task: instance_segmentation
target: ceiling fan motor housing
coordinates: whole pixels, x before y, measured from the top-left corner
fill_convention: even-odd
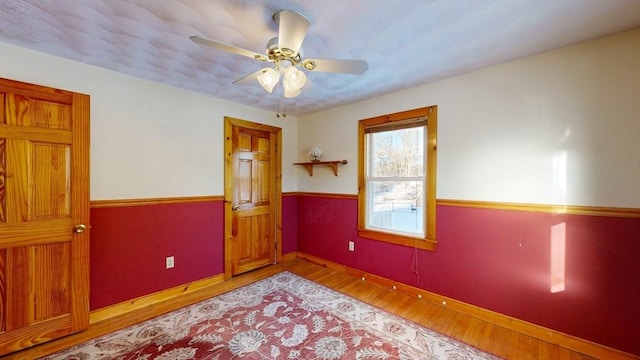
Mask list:
[[[282,49],[278,47],[279,40],[278,37],[273,37],[275,38],[270,39],[266,46],[266,53],[269,61],[277,63],[282,60],[288,60],[294,66],[299,64],[301,60],[302,56],[302,48],[296,53],[292,52],[294,51],[286,48]]]

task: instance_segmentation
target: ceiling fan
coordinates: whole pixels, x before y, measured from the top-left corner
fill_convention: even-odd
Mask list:
[[[284,96],[288,98],[298,96],[306,82],[306,74],[298,68],[299,66],[309,71],[352,74],[359,75],[364,74],[368,69],[367,61],[361,60],[331,59],[304,59],[301,46],[306,35],[310,22],[307,18],[295,11],[289,10],[280,10],[274,14],[272,18],[279,28],[278,36],[271,39],[266,46],[266,54],[262,54],[241,48],[218,41],[206,39],[199,36],[190,36],[191,40],[196,43],[232,53],[252,58],[259,61],[273,63],[270,67],[264,68],[234,81],[233,84],[237,84],[257,80],[270,94],[282,75],[283,79]]]

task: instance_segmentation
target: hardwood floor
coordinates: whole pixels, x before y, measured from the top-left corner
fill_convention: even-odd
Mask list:
[[[369,281],[363,281],[358,277],[324,267],[302,259],[295,259],[240,275],[208,289],[182,297],[180,301],[173,299],[154,306],[154,311],[143,309],[130,312],[119,317],[92,324],[89,330],[9,355],[1,359],[35,359],[52,353],[157,315],[158,311],[166,312],[242,286],[286,270],[410,320],[422,325],[506,359],[567,359],[572,360],[593,358],[557,345],[528,336],[431,302],[406,295]]]
[[[547,359],[557,359],[586,360],[594,358],[576,352],[490,323],[450,309],[445,307],[390,290],[380,285],[362,280],[354,276],[342,273],[302,260],[295,260],[281,265],[284,269],[373,305],[456,339],[472,345],[503,358],[523,360],[530,359],[542,360]]]

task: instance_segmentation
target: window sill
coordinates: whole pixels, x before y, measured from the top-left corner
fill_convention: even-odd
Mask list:
[[[424,238],[419,238],[384,232],[376,231],[369,229],[358,228],[358,237],[391,243],[398,245],[421,249],[431,251],[435,251],[436,249],[437,242],[438,241]]]

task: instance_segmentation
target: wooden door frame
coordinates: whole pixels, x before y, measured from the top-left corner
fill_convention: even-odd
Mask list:
[[[224,189],[224,277],[226,281],[232,277],[232,212],[231,208],[233,204],[233,165],[232,142],[232,127],[237,126],[257,130],[269,132],[276,139],[275,149],[276,173],[272,175],[270,181],[275,182],[275,193],[274,191],[275,211],[274,217],[275,223],[275,237],[276,247],[275,262],[278,263],[282,261],[282,165],[282,129],[277,127],[224,116],[224,121]]]

